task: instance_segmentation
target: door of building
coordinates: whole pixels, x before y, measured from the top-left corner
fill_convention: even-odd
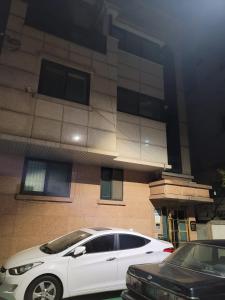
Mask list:
[[[186,209],[184,208],[164,208],[163,210],[162,208],[163,226],[163,233],[164,239],[165,239],[171,242],[176,248],[182,245],[182,243],[189,241],[188,223],[186,213]]]

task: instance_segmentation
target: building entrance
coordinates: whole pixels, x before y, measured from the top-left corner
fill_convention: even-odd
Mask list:
[[[176,248],[182,245],[182,243],[189,241],[188,220],[187,221],[186,209],[184,208],[163,208],[162,210],[163,230],[163,234],[164,238],[172,243],[173,243],[174,247]]]

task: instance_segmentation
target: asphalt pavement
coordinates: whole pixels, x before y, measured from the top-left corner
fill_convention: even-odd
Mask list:
[[[88,295],[81,296],[75,297],[68,299],[69,300],[122,300],[121,296],[120,298],[121,292],[122,291],[116,291],[118,292],[103,293]]]

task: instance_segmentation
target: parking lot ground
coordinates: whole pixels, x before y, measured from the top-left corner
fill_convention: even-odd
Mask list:
[[[69,300],[122,300],[121,296],[120,298],[121,292],[122,291],[117,291],[115,292],[103,293],[87,295],[75,297],[68,299]]]

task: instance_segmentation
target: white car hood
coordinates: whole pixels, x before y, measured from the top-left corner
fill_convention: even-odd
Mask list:
[[[7,269],[20,266],[31,263],[43,261],[43,263],[48,256],[49,259],[49,254],[47,254],[43,252],[40,250],[40,246],[37,246],[32,248],[19,252],[13,256],[8,259],[4,265],[5,268]]]

